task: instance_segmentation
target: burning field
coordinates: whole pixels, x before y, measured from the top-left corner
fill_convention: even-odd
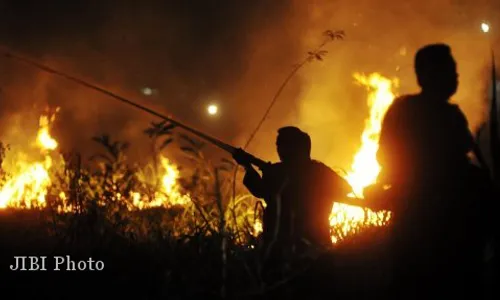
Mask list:
[[[101,145],[105,153],[96,155],[87,163],[82,162],[78,155],[59,153],[57,139],[51,135],[51,125],[57,117],[59,107],[40,116],[38,132],[32,132],[32,142],[29,148],[23,149],[6,144],[2,150],[2,175],[0,189],[0,209],[29,210],[48,210],[58,214],[76,214],[90,209],[94,206],[102,208],[116,219],[118,214],[129,215],[139,211],[163,209],[175,212],[161,217],[164,230],[175,236],[194,234],[201,225],[211,229],[207,231],[220,229],[221,222],[225,223],[225,229],[234,233],[243,232],[253,237],[258,236],[262,229],[257,200],[245,193],[237,195],[236,199],[230,199],[228,176],[224,175],[225,168],[213,166],[203,158],[200,143],[186,136],[180,138],[189,144],[181,148],[196,164],[188,178],[182,177],[178,166],[166,157],[163,150],[173,140],[171,128],[166,123],[154,124],[144,132],[152,138],[153,150],[151,162],[143,166],[131,165],[126,156],[127,144],[111,140],[108,136],[97,137],[93,140]],[[351,168],[344,176],[351,185],[355,194],[345,196],[363,198],[363,189],[376,182],[380,167],[376,160],[376,155],[382,118],[395,97],[394,92],[398,81],[388,79],[377,73],[366,75],[354,74],[355,81],[368,89],[367,102],[369,112],[361,138],[361,146],[353,156]],[[370,227],[386,225],[390,219],[390,212],[374,212],[367,209],[335,203],[330,218],[332,241],[335,245],[348,237]],[[143,225],[136,224],[127,227],[126,233],[148,235]]]
[[[453,100],[463,109],[473,133],[484,124],[489,109],[485,97],[485,67],[490,65],[490,48],[497,47],[498,4],[491,1],[355,1],[133,1],[117,5],[112,1],[56,1],[25,3],[5,0],[0,11],[0,67],[0,232],[0,287],[5,295],[12,289],[17,298],[76,298],[203,299],[313,299],[296,291],[313,286],[319,281],[335,287],[327,290],[334,299],[379,299],[389,281],[392,253],[387,249],[393,212],[340,204],[341,200],[368,201],[369,187],[377,182],[381,168],[376,159],[382,119],[397,95],[419,91],[413,68],[413,54],[426,43],[444,42],[451,46],[459,68],[460,88]],[[329,220],[332,246],[323,258],[314,251],[305,258],[287,260],[286,268],[274,278],[265,278],[263,253],[259,250],[264,202],[251,196],[242,183],[242,172],[235,173],[235,163],[226,153],[186,133],[172,122],[162,122],[111,99],[114,92],[236,146],[252,144],[244,149],[265,161],[277,161],[274,141],[277,128],[294,125],[311,135],[312,157],[328,165],[346,179],[354,191],[343,199],[333,199]],[[14,257],[31,255],[103,261],[104,272],[15,272],[10,269]],[[304,264],[318,266],[321,270],[303,271]]]

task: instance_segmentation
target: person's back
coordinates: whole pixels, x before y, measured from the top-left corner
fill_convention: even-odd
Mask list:
[[[383,167],[381,179],[392,184],[407,185],[421,184],[425,185],[440,184],[439,181],[448,180],[451,169],[467,169],[470,164],[468,158],[467,153],[471,151],[473,146],[473,140],[465,117],[457,106],[446,102],[437,102],[427,101],[424,95],[416,95],[404,96],[395,100],[393,105],[388,111],[383,121],[378,159]]]
[[[262,237],[264,244],[268,245],[273,242],[277,245],[285,245],[291,243],[292,226],[292,209],[293,204],[298,202],[301,194],[300,190],[305,186],[301,181],[301,176],[295,172],[290,172],[281,162],[267,165],[262,171],[262,178],[255,173],[247,171],[243,183],[256,198],[264,199],[266,206],[263,213],[263,230]]]
[[[480,239],[476,239],[481,233],[480,202],[472,194],[475,177],[474,168],[469,162],[467,154],[472,150],[474,142],[465,117],[456,105],[449,104],[448,100],[456,91],[458,83],[455,63],[447,46],[443,45],[431,45],[421,49],[417,54],[415,64],[418,80],[423,92],[416,95],[404,96],[395,100],[384,118],[377,157],[382,167],[381,182],[392,186],[390,194],[396,199],[391,208],[394,212],[393,216],[394,238],[398,269],[396,273],[400,284],[409,288],[418,289],[429,294],[429,286],[436,288],[448,281],[437,280],[441,277],[459,276],[454,279],[461,280],[467,277],[465,273],[459,272],[460,268],[477,267],[478,251],[481,247]]]
[[[391,163],[394,171],[392,184],[403,190],[401,195],[421,195],[418,200],[410,203],[404,203],[405,212],[405,220],[400,221],[408,223],[405,228],[411,227],[416,228],[415,222],[428,226],[428,230],[420,229],[428,240],[432,238],[434,246],[442,240],[442,233],[457,229],[464,224],[463,220],[472,217],[474,206],[480,202],[473,198],[457,199],[466,187],[473,184],[471,176],[472,167],[467,155],[473,149],[473,140],[464,115],[457,106],[446,102],[438,102],[428,101],[421,95],[413,95],[396,100],[393,108],[385,121],[385,135],[390,131],[399,131],[397,140],[390,143],[398,152],[391,157],[383,159],[387,166]],[[386,148],[389,143],[384,140],[380,143]],[[475,226],[468,225],[466,229],[471,229]],[[404,209],[395,207],[397,211]]]
[[[301,238],[310,242],[313,244],[326,246],[331,245],[330,226],[329,219],[334,201],[343,201],[352,190],[346,180],[341,177],[329,167],[318,161],[312,160],[307,169],[301,175],[301,180],[303,187],[296,211],[300,214],[296,223],[299,228],[297,233]]]
[[[246,165],[247,171],[244,180],[245,185],[253,195],[266,201],[267,206],[264,211],[263,222],[264,227],[263,238],[265,244],[274,241],[283,244],[297,243],[301,238],[317,245],[331,244],[329,228],[329,216],[334,201],[341,197],[345,197],[351,190],[349,184],[331,169],[322,163],[310,159],[311,144],[309,136],[294,127],[285,127],[280,129],[277,141],[278,151],[282,162],[268,165],[262,169],[262,178],[250,167]],[[244,159],[237,157],[237,160],[244,161]]]

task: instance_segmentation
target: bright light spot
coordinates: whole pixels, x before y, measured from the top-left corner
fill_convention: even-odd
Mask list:
[[[216,115],[218,111],[218,107],[216,105],[212,104],[207,107],[207,111],[209,115]]]
[[[142,93],[145,95],[149,96],[153,94],[153,90],[151,88],[147,87],[146,87],[142,89]]]
[[[484,33],[488,33],[490,29],[490,28],[489,24],[483,22],[481,25],[481,29]]]

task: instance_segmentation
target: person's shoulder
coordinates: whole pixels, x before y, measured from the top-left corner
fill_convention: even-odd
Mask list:
[[[402,95],[395,98],[392,103],[389,107],[385,115],[387,118],[391,118],[405,114],[411,112],[414,108],[416,104],[417,106],[420,101],[418,100],[419,96],[415,94],[410,94],[406,95]]]
[[[311,166],[312,164],[313,168],[315,168],[323,170],[331,170],[331,168],[327,166],[327,165],[320,161],[314,159],[312,160],[311,161]]]
[[[394,102],[394,104],[402,103],[406,103],[414,101],[419,98],[419,94],[406,94],[402,95],[395,97]]]
[[[468,121],[466,116],[459,106],[456,104],[448,103],[447,106],[447,112],[450,118],[454,122],[459,124],[462,125],[468,126]]]
[[[461,109],[458,104],[451,103],[447,102],[449,103],[446,103],[446,109],[447,107],[449,111],[455,114],[462,115],[464,115],[463,111]]]
[[[432,105],[433,111],[434,111],[441,116],[446,120],[455,119],[466,119],[466,117],[464,113],[461,109],[458,104],[456,104],[448,102],[442,102],[440,103],[436,103]]]
[[[397,109],[402,109],[409,108],[421,102],[419,99],[420,98],[418,94],[409,94],[405,95],[402,95],[395,98],[391,106],[390,105],[390,109],[394,110]]]
[[[340,177],[332,168],[328,166],[324,163],[320,161],[314,160],[312,160],[312,161],[313,170],[318,173],[336,177]]]
[[[313,165],[315,170],[315,174],[320,181],[324,180],[329,186],[336,187],[341,187],[342,189],[351,190],[350,186],[346,179],[333,169],[322,162],[313,160]]]
[[[278,163],[270,163],[266,164],[265,168],[266,169],[262,171],[269,172],[277,172],[283,169],[283,164],[280,162],[276,162]]]

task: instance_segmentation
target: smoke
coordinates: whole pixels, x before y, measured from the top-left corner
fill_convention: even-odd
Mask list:
[[[449,44],[457,61],[460,75],[460,88],[452,101],[458,104],[467,116],[471,130],[475,131],[483,121],[487,107],[484,86],[488,84],[489,74],[485,70],[489,67],[490,43],[494,40],[481,32],[480,25],[483,20],[495,20],[490,12],[494,8],[486,1],[478,1],[471,4],[461,1],[415,1],[403,2],[382,0],[349,2],[345,1],[319,1],[310,6],[309,32],[304,36],[304,44],[308,43],[308,39],[323,28],[343,28],[347,34],[347,39],[343,43],[331,45],[329,54],[324,62],[311,64],[301,72],[301,92],[297,98],[298,112],[296,123],[311,134],[313,141],[313,155],[333,166],[349,168],[353,154],[360,145],[360,137],[368,111],[365,88],[356,84],[352,76],[353,72],[369,73],[378,72],[389,78],[399,78],[401,85],[394,91],[398,94],[414,93],[419,92],[413,70],[413,57],[417,50],[425,44],[441,42]]]
[[[55,68],[65,71],[146,105],[229,141],[234,137],[243,125],[239,107],[246,90],[234,89],[249,66],[247,56],[254,33],[268,26],[274,26],[276,18],[287,12],[287,1],[273,1],[272,6],[262,1],[239,3],[232,1],[220,1],[216,3],[189,1],[167,3],[161,0],[122,5],[109,1],[98,5],[83,3],[73,5],[57,3],[44,4],[24,3],[5,4],[1,13],[0,36],[2,45],[32,57]],[[6,59],[0,59],[4,71],[0,79],[2,90],[1,126],[4,131],[13,124],[9,120],[12,115],[22,113],[31,117],[30,112],[48,105],[62,107],[56,126],[56,136],[66,150],[90,150],[90,137],[107,132],[114,138],[131,141],[134,151],[141,152],[146,139],[142,132],[154,118],[83,87]],[[206,105],[213,101],[219,102],[223,116],[214,121],[206,115]],[[146,86],[155,89],[159,92],[149,98],[139,92]],[[23,126],[26,132],[36,130],[36,121],[31,127]]]
[[[461,86],[455,100],[465,112],[473,129],[485,117],[483,98],[489,43],[478,27],[483,19],[495,20],[490,13],[494,9],[485,1],[417,1],[413,3],[383,0],[364,1],[233,1],[141,1],[134,4],[109,1],[95,3],[54,1],[42,4],[20,1],[5,4],[0,11],[0,44],[132,99],[238,146],[242,146],[264,113],[276,91],[293,67],[323,41],[322,32],[328,29],[344,29],[347,36],[345,41],[329,43],[325,60],[308,63],[289,83],[248,150],[267,159],[275,159],[274,140],[277,128],[286,125],[297,125],[312,134],[314,156],[331,164],[346,168],[359,144],[359,138],[368,112],[365,89],[354,84],[353,72],[379,72],[386,77],[399,77],[402,83],[398,93],[417,92],[412,69],[412,57],[417,48],[429,42],[445,42],[451,44],[459,65]],[[92,136],[108,133],[115,138],[131,142],[131,155],[143,156],[148,141],[142,132],[154,118],[80,86],[5,59],[1,58],[0,93],[0,136],[12,140],[10,126],[21,126],[25,132],[36,130],[37,122],[31,117],[47,105],[62,107],[55,127],[55,135],[65,150],[95,151],[90,142]],[[219,105],[220,115],[215,118],[206,115],[206,105],[214,102]],[[139,92],[146,86],[158,90],[157,94],[148,97]],[[20,114],[26,117],[22,123],[11,119]],[[221,154],[214,150],[213,158]]]

